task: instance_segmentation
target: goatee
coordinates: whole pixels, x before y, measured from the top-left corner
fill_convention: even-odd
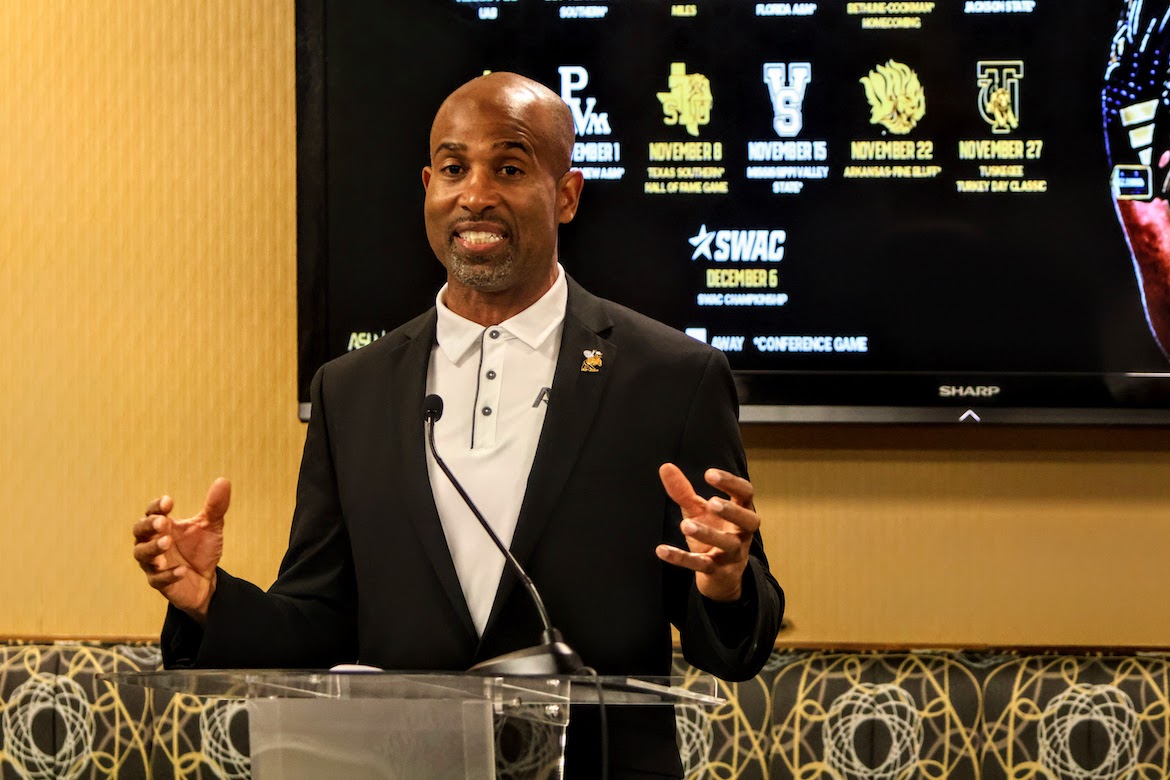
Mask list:
[[[514,262],[513,253],[507,252],[498,257],[474,261],[456,252],[450,252],[449,257],[448,271],[455,280],[467,288],[483,291],[494,291],[502,288],[511,273]]]

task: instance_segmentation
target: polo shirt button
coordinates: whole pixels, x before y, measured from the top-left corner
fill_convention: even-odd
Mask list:
[[[495,379],[497,375],[495,371],[493,370],[488,370],[486,374],[487,379],[491,380]]]
[[[489,416],[493,413],[491,407],[484,407],[481,411],[481,413],[485,416]]]
[[[489,332],[489,334],[490,338],[495,339],[499,338],[500,332],[497,330],[493,330]]]

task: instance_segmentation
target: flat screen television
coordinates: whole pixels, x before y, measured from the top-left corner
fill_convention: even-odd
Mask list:
[[[1134,0],[999,0],[756,2],[749,0],[430,0],[426,2],[297,0],[299,395],[301,419],[308,419],[308,382],[322,362],[370,342],[430,306],[443,278],[423,230],[421,168],[427,163],[429,123],[445,94],[483,71],[515,70],[547,84],[570,104],[578,131],[575,162],[587,178],[580,212],[561,232],[560,262],[585,287],[723,349],[735,374],[744,421],[1170,424],[1170,211],[1166,203],[1169,3]]]

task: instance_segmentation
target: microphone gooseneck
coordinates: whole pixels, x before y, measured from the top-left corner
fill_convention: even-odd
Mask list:
[[[542,599],[535,585],[519,562],[499,537],[438,453],[434,436],[434,424],[441,418],[443,411],[443,399],[434,393],[424,397],[423,415],[427,431],[427,440],[431,454],[440,469],[472,513],[527,590],[535,606],[542,625],[542,645],[520,650],[477,664],[470,670],[496,674],[562,674],[576,672],[584,666],[578,655],[564,641],[559,631],[553,627]]]

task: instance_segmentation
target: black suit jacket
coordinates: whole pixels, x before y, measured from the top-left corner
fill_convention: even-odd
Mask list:
[[[552,619],[585,662],[603,674],[664,675],[671,671],[671,622],[678,626],[687,661],[726,679],[745,679],[757,673],[770,652],[783,612],[783,593],[770,575],[758,535],[739,607],[716,606],[697,594],[692,573],[660,563],[654,549],[662,541],[685,547],[676,506],[666,497],[656,474],[661,462],[676,462],[703,491],[702,471],[711,465],[746,476],[731,374],[723,354],[639,314],[589,294],[570,279],[568,305],[551,395],[511,548],[541,591]],[[436,332],[433,309],[365,348],[330,362],[319,371],[311,386],[312,416],[308,427],[289,546],[278,578],[267,593],[221,571],[203,632],[172,608],[163,634],[167,665],[315,668],[356,661],[394,670],[465,670],[476,662],[538,642],[541,626],[525,591],[506,569],[482,638],[477,636],[451,560],[429,486],[422,415],[427,367]],[[672,712],[664,710],[649,717],[610,713],[611,750],[614,766],[678,773]],[[585,778],[594,770],[582,768],[596,744],[584,734],[597,726],[575,711],[569,730],[569,768]],[[581,371],[586,349],[602,352],[599,372]]]

